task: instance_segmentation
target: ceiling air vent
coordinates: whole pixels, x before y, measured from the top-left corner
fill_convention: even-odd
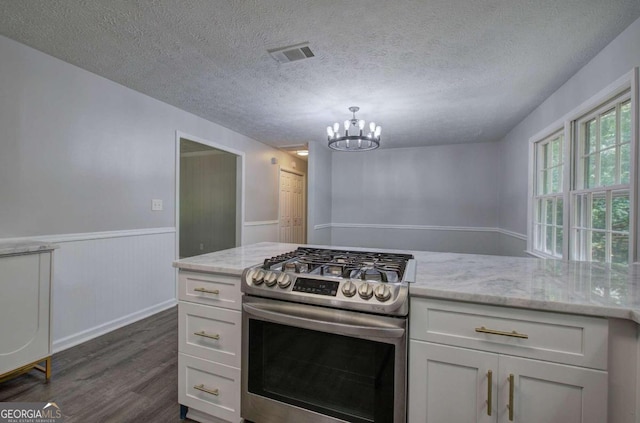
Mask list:
[[[305,42],[300,44],[268,50],[269,54],[279,63],[287,63],[300,60],[309,58],[314,57],[314,54],[309,47],[309,43]]]

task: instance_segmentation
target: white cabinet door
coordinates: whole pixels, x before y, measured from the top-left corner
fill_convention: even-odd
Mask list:
[[[20,367],[45,358],[51,355],[50,330],[50,279],[51,253],[47,253],[6,256],[0,258],[0,375],[7,373]]]
[[[509,423],[513,422],[524,423],[602,423],[607,421],[607,372],[508,356],[500,356],[498,388],[500,392],[498,414],[500,423]],[[508,407],[511,388],[513,392],[513,415],[510,419]],[[513,382],[510,382],[510,375],[513,375]]]
[[[409,423],[469,423],[476,422],[487,423],[496,421],[498,355],[496,354],[411,340],[410,344],[409,373]],[[491,396],[491,408],[487,403]]]

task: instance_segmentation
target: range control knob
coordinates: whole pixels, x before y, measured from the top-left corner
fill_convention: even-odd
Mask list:
[[[281,273],[277,278],[277,282],[279,287],[283,289],[287,288],[291,283],[291,278],[288,274],[284,273]]]
[[[271,272],[267,272],[264,278],[264,281],[267,287],[273,287],[276,283],[277,277],[275,273]]]
[[[370,284],[365,282],[360,285],[360,286],[358,290],[360,297],[366,300],[370,299],[373,295],[373,290]]]
[[[382,284],[379,284],[374,290],[374,294],[377,300],[381,302],[384,302],[390,299],[391,295],[391,291],[390,290],[386,285]]]
[[[342,289],[342,293],[347,297],[352,297],[356,294],[357,288],[355,284],[351,281],[349,280],[343,285]]]
[[[252,280],[254,285],[260,285],[264,282],[265,271],[261,269],[259,270],[258,270],[252,274]]]

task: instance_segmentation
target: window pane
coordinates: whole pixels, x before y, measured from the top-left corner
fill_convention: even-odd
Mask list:
[[[601,151],[600,170],[600,186],[607,186],[615,184],[615,177],[616,173],[615,164],[615,148]]]
[[[596,151],[596,139],[597,135],[596,128],[596,119],[592,119],[585,124],[585,148],[584,150],[586,154],[592,153]]]
[[[543,214],[542,211],[542,201],[544,200],[538,199],[536,200],[535,211],[535,222],[537,223],[541,223]]]
[[[629,197],[628,193],[614,193],[612,200],[612,230],[617,231],[623,231],[628,232],[629,228],[629,212],[630,206]]]
[[[556,202],[556,223],[554,223],[558,226],[562,226],[563,222],[563,200],[562,198],[558,198]]]
[[[601,150],[611,146],[615,145],[616,137],[616,113],[615,109],[613,109],[601,116],[600,123],[600,148]]]
[[[621,143],[625,143],[630,142],[631,138],[631,105],[630,101],[622,104],[620,111],[620,135]]]
[[[549,254],[553,254],[552,248],[553,244],[553,226],[545,226],[546,234],[545,240],[546,242],[545,246],[544,251]]]
[[[549,199],[545,200],[546,204],[545,208],[546,212],[546,218],[545,223],[548,224],[552,224],[553,222],[554,209],[553,208],[553,203],[552,199]]]
[[[585,157],[584,167],[585,173],[584,180],[585,188],[592,188],[596,186],[596,157],[597,156],[594,155]]]
[[[542,161],[544,170],[550,166],[550,164],[548,161],[549,154],[548,153],[548,143],[542,146],[542,153],[543,161]]]
[[[551,192],[554,193],[561,192],[561,188],[562,182],[561,168],[560,167],[556,167],[551,170]]]
[[[629,240],[627,235],[617,234],[612,234],[612,257],[611,259],[612,263],[628,264],[628,258]]]
[[[549,171],[545,170],[544,169],[541,173],[541,181],[539,189],[539,194],[545,194],[549,193],[549,174],[548,176]]]
[[[620,146],[620,184],[629,184],[630,164],[630,144],[624,144]]]
[[[591,248],[592,260],[594,261],[605,262],[606,246],[606,237],[605,233],[599,232],[592,232],[591,244]]]
[[[592,214],[591,227],[595,229],[606,229],[606,198],[602,195],[594,195],[592,201]]]
[[[557,256],[562,257],[562,253],[563,235],[563,229],[558,227],[557,229],[556,227],[556,250],[555,252]]]
[[[562,161],[561,148],[561,138],[557,138],[557,139],[551,142],[552,154],[552,165],[558,165],[563,162]]]

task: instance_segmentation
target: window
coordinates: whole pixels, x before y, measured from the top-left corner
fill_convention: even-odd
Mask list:
[[[536,250],[555,257],[562,257],[563,245],[563,177],[564,161],[563,156],[564,134],[560,131],[535,144],[536,173],[535,178],[534,221],[534,243]]]
[[[543,132],[544,135],[532,138],[530,187],[529,251],[535,255],[584,261],[626,264],[636,259],[634,229],[635,203],[638,187],[633,177],[636,164],[634,157],[637,140],[634,134],[638,119],[634,114],[636,98],[631,93],[636,92],[637,70],[632,73],[622,78],[598,96]]]
[[[572,228],[572,258],[577,260],[607,262],[627,264],[629,259],[630,201],[631,102],[628,93],[575,122],[576,140],[578,154],[575,187],[571,195],[573,210]]]

